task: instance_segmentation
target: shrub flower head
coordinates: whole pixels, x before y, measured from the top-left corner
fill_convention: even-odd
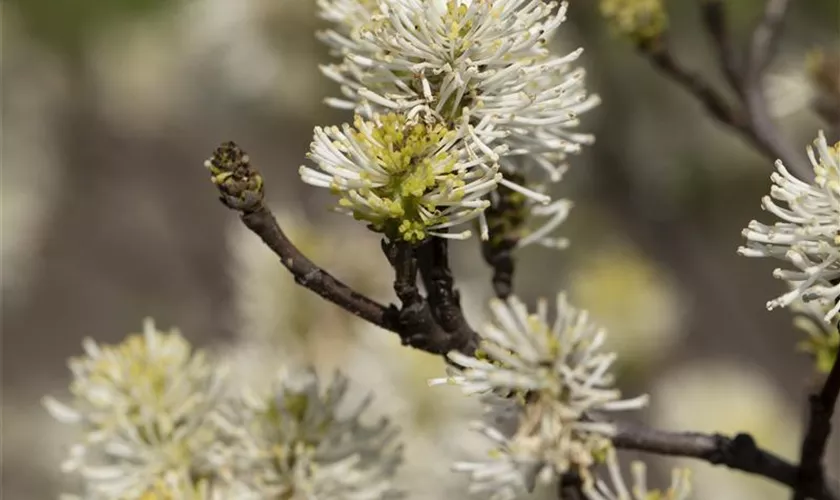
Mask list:
[[[203,352],[193,352],[188,342],[176,330],[166,333],[157,330],[150,319],[144,323],[143,333],[130,336],[119,345],[101,346],[87,338],[83,344],[87,355],[69,361],[73,379],[70,389],[75,401],[68,406],[50,397],[44,398],[44,404],[53,416],[62,422],[79,425],[84,431],[83,442],[72,447],[62,469],[80,474],[85,483],[88,498],[141,498],[154,492],[181,491],[186,487],[183,477],[200,478],[210,470],[213,459],[210,449],[217,437],[207,415],[219,404],[224,371],[207,363]],[[199,489],[198,482],[190,486]]]
[[[314,372],[307,371],[290,376],[281,374],[274,389],[267,395],[244,394],[236,412],[229,410],[217,419],[219,427],[236,443],[228,451],[235,475],[261,498],[373,500],[400,498],[401,494],[393,487],[392,480],[402,456],[402,448],[395,440],[399,431],[384,418],[374,425],[362,424],[360,416],[370,403],[370,397],[344,416],[338,409],[345,398],[348,386],[347,379],[337,375],[324,392]]]
[[[502,409],[509,414],[513,403],[516,423],[512,433],[501,430],[498,425],[478,424],[478,428],[496,444],[488,461],[457,463],[455,469],[471,473],[473,491],[494,491],[494,499],[511,499],[524,488],[531,489],[538,479],[547,481],[573,469],[586,477],[597,455],[605,450],[614,426],[590,418],[593,413],[636,409],[645,406],[647,398],[622,399],[619,391],[613,387],[613,378],[609,371],[616,355],[600,351],[605,339],[605,332],[591,323],[586,312],[573,309],[562,294],[557,296],[554,322],[549,322],[547,301],[540,301],[535,314],[530,314],[524,304],[514,296],[506,301],[495,300],[490,304],[495,320],[480,331],[482,342],[477,358],[454,352],[448,357],[461,368],[456,374],[445,379],[432,380],[431,384],[448,383],[460,385],[467,394],[491,394],[509,399]],[[490,405],[490,412],[499,410],[498,403]]]
[[[469,145],[462,144],[467,138],[441,124],[429,124],[393,113],[382,116],[376,115],[369,121],[357,116],[353,126],[317,128],[309,157],[317,164],[318,169],[302,166],[299,171],[304,181],[315,186],[327,187],[340,196],[338,210],[352,215],[357,219],[369,222],[372,229],[386,234],[389,238],[417,242],[431,235],[453,238],[466,238],[470,232],[448,233],[447,229],[480,216],[489,203],[481,198],[494,188],[500,179],[496,166],[487,165],[483,157],[476,154],[468,155]]]
[[[809,183],[796,178],[784,166],[780,160],[776,162],[777,171],[771,177],[773,184],[770,195],[763,198],[761,206],[781,220],[770,226],[753,220],[742,233],[747,240],[746,246],[739,248],[738,253],[748,257],[771,257],[788,261],[795,269],[775,269],[774,277],[790,282],[793,290],[767,303],[768,309],[789,305],[800,297],[805,303],[813,301],[826,309],[825,319],[830,322],[840,314],[840,226],[840,142],[830,147],[821,131],[812,148],[808,147],[808,155],[815,171],[815,180]]]
[[[584,71],[569,67],[580,55],[581,49],[559,58],[550,54],[547,44],[565,18],[567,4],[534,0],[451,0],[447,1],[395,0],[377,3],[361,0],[321,0],[319,4],[324,17],[337,25],[319,36],[342,58],[340,63],[323,67],[324,74],[342,85],[343,98],[327,100],[329,104],[368,115],[385,110],[404,112],[420,107],[428,109],[451,127],[457,125],[466,109],[471,111],[473,124],[489,119],[495,126],[480,138],[489,144],[500,140],[509,146],[502,160],[503,169],[514,171],[531,162],[545,169],[552,180],[557,180],[564,167],[563,160],[566,154],[579,151],[581,145],[592,142],[591,136],[574,132],[580,114],[597,105],[598,97],[588,95],[583,85]],[[359,28],[356,23],[367,16],[366,22]]]

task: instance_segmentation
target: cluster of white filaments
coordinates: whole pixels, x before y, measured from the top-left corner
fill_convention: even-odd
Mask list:
[[[374,229],[395,238],[418,242],[430,235],[452,238],[466,238],[471,232],[449,233],[449,228],[476,218],[490,203],[482,197],[495,188],[501,176],[496,165],[488,165],[485,157],[472,153],[475,149],[456,131],[439,124],[431,125],[391,113],[383,116],[376,115],[369,121],[357,117],[354,126],[317,128],[309,157],[319,165],[318,169],[301,167],[300,172],[303,180],[312,185],[331,188],[340,196],[338,210],[370,223]]]
[[[445,146],[456,167],[452,175],[458,178],[471,172],[470,163],[486,164],[482,172],[501,172],[487,191],[502,185],[547,205],[552,198],[508,179],[508,175],[543,171],[548,182],[557,182],[566,168],[565,158],[593,141],[592,135],[576,133],[580,114],[597,105],[598,97],[586,94],[583,70],[571,68],[582,50],[557,58],[545,47],[565,18],[566,6],[540,0],[388,0],[319,0],[321,15],[335,26],[319,35],[342,61],[322,67],[324,74],[341,85],[342,98],[328,98],[327,104],[355,111],[357,118],[377,124],[380,116],[396,114],[409,126],[441,127],[460,139]],[[304,182],[319,186],[329,186],[340,193],[349,188],[341,181],[369,171],[371,164],[348,157],[340,174],[316,150],[346,146],[345,142],[326,136],[323,129],[317,129],[311,157],[318,168],[301,167]],[[464,203],[463,209],[447,205],[427,204],[433,223],[425,227],[434,233],[438,216],[453,226],[474,218],[483,218],[483,210],[474,203],[488,193],[461,201],[445,198],[448,203]],[[363,196],[345,196],[344,209],[358,216],[369,211],[370,200]],[[400,182],[387,172],[384,191],[391,193]],[[368,135],[358,139],[375,147],[382,146]],[[419,156],[407,164],[409,170],[424,164]],[[461,217],[440,216],[440,212],[459,211]],[[396,215],[389,224],[405,222],[402,215]],[[427,154],[436,155],[440,150],[431,147]],[[474,179],[460,178],[467,185]]]
[[[282,375],[269,393],[257,395],[246,392],[239,402],[218,415],[217,423],[235,444],[229,451],[230,464],[235,476],[252,490],[260,493],[260,498],[362,500],[398,499],[403,496],[391,482],[401,461],[402,448],[396,441],[398,430],[385,418],[372,425],[364,424],[359,418],[371,401],[369,397],[355,408],[342,414],[340,406],[344,401],[348,387],[347,379],[337,375],[323,393],[317,377],[312,370],[292,375]]]
[[[62,466],[65,472],[78,473],[85,483],[85,498],[103,499],[120,498],[134,499],[155,493],[179,494],[188,499],[190,490],[210,491],[210,485],[193,483],[184,478],[201,477],[214,468],[211,449],[218,436],[208,417],[220,401],[224,370],[210,365],[202,352],[193,352],[189,343],[176,331],[160,333],[148,319],[142,333],[129,336],[121,345],[101,346],[87,338],[83,344],[87,356],[71,359],[69,365],[74,377],[70,388],[75,401],[68,406],[48,396],[44,402],[51,414],[60,421],[79,426],[83,432],[83,440],[71,448],[69,457]]]
[[[549,322],[547,301],[540,301],[535,314],[529,313],[525,305],[515,297],[506,301],[494,300],[490,305],[496,321],[480,330],[482,341],[478,355],[474,358],[454,351],[448,357],[461,368],[452,376],[430,382],[457,384],[468,394],[494,394],[487,400],[491,414],[502,410],[508,414],[507,420],[515,422],[512,430],[497,424],[478,423],[478,427],[496,446],[485,461],[458,463],[454,469],[471,473],[472,491],[490,493],[495,500],[514,498],[525,489],[531,489],[537,481],[551,481],[572,469],[586,478],[598,455],[609,446],[609,438],[614,432],[614,425],[592,418],[591,414],[642,408],[647,402],[646,396],[625,400],[614,386],[613,376],[609,372],[616,355],[602,351],[606,333],[590,322],[587,313],[573,308],[561,293],[556,300],[555,321]]]
[[[614,449],[610,448],[607,453],[606,462],[612,488],[602,479],[586,482],[583,487],[583,491],[589,500],[688,500],[691,490],[689,470],[681,469],[672,470],[671,483],[668,489],[663,491],[657,490],[649,490],[647,486],[646,467],[643,462],[633,462],[632,467],[633,484],[629,489],[625,482]]]
[[[47,396],[43,402],[57,420],[80,427],[83,439],[71,448],[62,470],[82,480],[83,494],[62,496],[69,500],[145,500],[158,499],[209,500],[281,498],[291,500],[387,500],[401,497],[391,483],[401,460],[401,447],[396,441],[398,431],[384,419],[371,426],[360,422],[360,414],[370,405],[370,399],[343,415],[338,407],[347,394],[348,380],[338,375],[322,395],[316,375],[311,371],[281,373],[273,392],[260,396],[232,397],[223,386],[226,370],[208,362],[203,352],[194,350],[178,332],[161,333],[147,320],[142,335],[132,335],[116,346],[101,346],[87,339],[84,344],[87,356],[71,359],[73,404],[67,405]]]
[[[830,147],[822,131],[814,142],[814,148],[808,147],[808,155],[815,171],[815,180],[809,183],[794,177],[780,161],[776,162],[777,171],[771,177],[773,184],[770,195],[763,198],[761,207],[782,220],[770,226],[753,220],[743,232],[748,244],[739,249],[739,254],[750,257],[773,257],[790,262],[796,269],[775,269],[774,276],[790,283],[792,290],[769,302],[767,307],[787,306],[797,299],[815,303],[826,310],[825,321],[831,321],[840,315],[840,233],[840,142]]]

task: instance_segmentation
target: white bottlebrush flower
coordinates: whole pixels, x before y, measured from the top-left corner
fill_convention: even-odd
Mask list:
[[[401,498],[400,493],[393,487],[392,480],[402,456],[402,448],[395,440],[399,431],[384,418],[372,426],[360,422],[360,415],[370,404],[370,397],[345,415],[339,408],[345,397],[348,385],[347,379],[337,375],[323,393],[315,372],[311,371],[278,377],[279,382],[269,394],[261,396],[246,393],[236,407],[231,406],[225,414],[216,419],[220,428],[233,442],[229,457],[236,477],[245,483],[261,498],[279,498],[315,500],[371,500]]]
[[[83,441],[73,446],[62,469],[81,474],[88,497],[133,499],[165,486],[181,475],[203,474],[213,467],[211,449],[216,440],[216,434],[208,416],[219,405],[224,371],[208,364],[202,351],[193,352],[188,342],[175,330],[168,333],[158,331],[151,320],[145,320],[143,334],[134,334],[116,346],[100,346],[90,339],[84,341],[86,356],[72,359],[69,364],[74,377],[70,389],[75,401],[68,406],[50,397],[44,398],[44,404],[53,416],[62,422],[79,425],[83,433]]]
[[[580,49],[561,57],[552,56],[546,45],[565,18],[567,4],[537,0],[457,0],[426,2],[422,0],[394,0],[375,2],[363,0],[323,0],[319,3],[323,17],[336,21],[337,27],[319,35],[335,52],[343,56],[341,63],[322,67],[324,74],[339,83],[344,97],[326,101],[331,105],[368,115],[374,111],[391,110],[402,112],[423,107],[451,126],[458,123],[465,109],[471,110],[473,126],[486,120],[494,125],[480,136],[487,145],[501,140],[509,147],[501,160],[502,167],[510,172],[522,170],[523,159],[546,170],[551,180],[557,180],[565,167],[563,161],[566,154],[579,152],[581,145],[593,142],[592,136],[575,132],[579,115],[599,104],[597,96],[588,96],[584,84],[584,70],[570,68],[581,53]],[[350,29],[366,15],[363,26]]]
[[[626,485],[614,449],[610,448],[607,452],[606,462],[612,486],[611,488],[604,480],[599,479],[585,483],[583,490],[588,500],[688,500],[691,491],[690,474],[688,470],[682,469],[676,469],[672,471],[670,487],[666,491],[654,490],[649,490],[647,486],[646,467],[643,462],[637,461],[632,464],[633,483],[631,489]]]
[[[448,229],[481,216],[489,202],[481,198],[494,188],[501,178],[496,165],[487,165],[485,156],[476,154],[467,137],[440,124],[430,124],[400,115],[392,113],[382,116],[374,115],[370,122],[357,116],[354,126],[316,128],[310,156],[318,168],[300,166],[300,174],[304,182],[321,187],[328,187],[340,196],[338,210],[370,223],[373,229],[384,233],[391,239],[403,239],[407,241],[420,241],[431,235],[452,238],[466,238],[471,232],[447,233]]]
[[[585,476],[594,462],[593,456],[605,447],[614,428],[611,424],[590,419],[594,413],[638,409],[646,404],[647,396],[623,400],[609,371],[615,359],[615,354],[601,352],[606,333],[590,322],[587,313],[569,306],[564,294],[557,295],[555,320],[549,323],[547,301],[540,300],[536,314],[530,314],[524,304],[513,296],[505,302],[494,298],[490,305],[496,321],[479,330],[482,341],[476,358],[452,351],[448,357],[462,369],[449,378],[432,380],[431,384],[450,383],[462,386],[466,393],[496,394],[513,399],[500,409],[509,414],[513,403],[517,417],[514,431],[505,433],[492,426],[482,425],[483,432],[499,444],[487,461],[458,464],[458,470],[470,471],[476,489],[498,489],[498,499],[510,498],[502,490],[513,491],[523,484],[531,488],[538,478],[551,479],[569,470],[575,470]],[[510,474],[496,475],[496,470],[504,470]],[[515,483],[502,477],[519,477]],[[505,481],[509,488],[502,488],[498,481]]]
[[[816,176],[811,184],[793,176],[780,161],[776,162],[777,171],[771,177],[773,184],[770,195],[763,198],[762,207],[782,220],[772,225],[766,225],[753,220],[743,232],[748,244],[737,251],[742,255],[752,257],[773,257],[789,261],[796,270],[776,269],[773,276],[788,281],[793,285],[793,290],[767,303],[769,309],[779,306],[787,306],[800,297],[805,302],[815,301],[828,309],[825,318],[829,322],[840,313],[840,225],[840,142],[830,147],[822,131],[814,142],[814,148],[808,147],[808,154]]]

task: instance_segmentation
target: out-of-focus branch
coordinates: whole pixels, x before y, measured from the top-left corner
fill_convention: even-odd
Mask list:
[[[746,64],[742,81],[744,102],[752,129],[758,140],[774,152],[776,158],[781,159],[786,166],[805,179],[810,179],[813,173],[803,154],[793,147],[789,141],[782,135],[769,113],[769,107],[763,86],[763,78],[765,70],[775,55],[790,0],[767,0],[764,13],[754,30],[746,57]]]
[[[753,31],[746,66],[746,80],[759,80],[776,53],[784,20],[791,0],[767,0],[763,16]]]
[[[583,491],[583,484],[582,479],[578,473],[574,472],[569,472],[562,475],[558,482],[558,490],[557,492],[559,500],[587,500],[587,497]]]
[[[698,99],[712,116],[722,123],[736,130],[761,153],[771,160],[781,159],[787,167],[805,179],[809,179],[813,174],[804,155],[797,151],[779,131],[769,114],[768,104],[762,84],[765,69],[771,61],[778,43],[789,0],[768,0],[763,17],[755,29],[745,59],[745,67],[741,68],[728,31],[724,6],[720,0],[700,0],[704,24],[715,43],[720,65],[730,85],[737,92],[738,102],[734,105],[727,102],[721,93],[699,75],[683,67],[672,53],[665,33],[656,39],[639,44],[640,51],[664,74],[682,86]]]
[[[660,70],[687,90],[699,100],[710,114],[721,122],[737,130],[756,145],[756,138],[752,132],[743,113],[728,103],[724,97],[709,83],[700,75],[689,70],[682,66],[673,55],[666,44],[662,44],[641,47],[642,53]]]
[[[740,95],[742,94],[740,61],[738,59],[738,55],[733,46],[727,23],[725,8],[722,0],[701,0],[701,12],[704,25],[716,46],[718,58],[729,85]]]
[[[832,428],[831,421],[840,391],[840,356],[838,356],[820,391],[811,395],[809,399],[809,417],[808,426],[802,443],[800,463],[795,485],[794,500],[804,500],[813,489],[824,482],[823,461],[828,441]]]
[[[619,423],[612,443],[618,448],[672,456],[688,457],[704,460],[715,465],[723,465],[730,468],[758,475],[795,488],[797,484],[797,467],[781,458],[758,447],[752,437],[747,434],[739,434],[732,438],[717,434],[683,433],[660,431],[626,423]],[[817,500],[839,500],[840,496],[837,492],[831,490],[824,480],[808,484],[804,490],[808,497]]]

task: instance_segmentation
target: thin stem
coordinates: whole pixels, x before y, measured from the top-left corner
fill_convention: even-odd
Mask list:
[[[742,96],[743,92],[740,65],[729,32],[725,8],[722,0],[701,0],[701,13],[704,26],[715,44],[720,65],[728,83],[735,92]]]
[[[249,156],[234,143],[228,142],[217,148],[212,159],[206,164],[213,175],[213,181],[220,190],[220,199],[227,207],[240,212],[241,219],[247,227],[261,238],[264,242],[279,258],[282,264],[290,271],[296,282],[360,318],[383,328],[394,331],[396,325],[387,307],[356,291],[316,265],[299,251],[281,229],[271,211],[264,203],[263,177],[251,166]]]
[[[822,484],[824,480],[823,460],[832,428],[831,421],[840,391],[840,356],[837,357],[820,391],[811,395],[809,399],[809,417],[808,426],[801,447],[801,458],[795,485],[794,500],[804,500],[809,492],[817,485]]]
[[[478,335],[468,324],[461,308],[460,295],[454,285],[454,280],[449,266],[448,243],[446,239],[440,238],[433,238],[423,243],[418,249],[418,256],[422,279],[428,295],[428,300],[437,323],[451,336],[452,348],[471,353],[478,347]]]
[[[697,433],[682,433],[654,430],[626,423],[619,423],[613,441],[617,448],[667,455],[700,459],[716,465],[724,465],[730,468],[758,475],[795,488],[797,484],[797,467],[781,458],[758,447],[752,437],[747,434],[739,434],[732,438],[716,434],[712,435]],[[838,492],[832,492],[824,480],[808,484],[804,490],[809,497],[818,500],[839,500]]]
[[[810,179],[813,174],[803,154],[795,149],[782,135],[769,114],[769,108],[763,86],[763,78],[765,70],[775,55],[790,0],[768,0],[765,6],[764,14],[754,30],[746,59],[746,65],[742,83],[744,100],[752,131],[758,142],[768,149],[790,169],[804,179]]]

